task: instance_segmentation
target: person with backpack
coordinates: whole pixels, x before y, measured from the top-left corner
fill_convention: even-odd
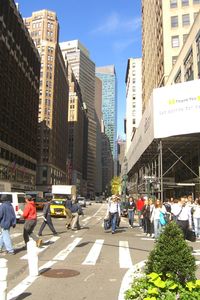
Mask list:
[[[51,213],[50,214],[50,209],[51,201],[53,200],[50,200],[46,203],[45,204],[43,210],[43,223],[42,223],[38,233],[38,236],[42,236],[42,233],[46,225],[48,225],[53,234],[53,235],[57,235],[57,233],[52,222]]]
[[[15,253],[12,243],[10,235],[10,228],[13,227],[13,229],[16,225],[16,218],[15,213],[13,207],[6,194],[4,195],[2,195],[1,199],[2,203],[0,206],[0,252],[2,252],[4,247],[8,254],[14,255]]]

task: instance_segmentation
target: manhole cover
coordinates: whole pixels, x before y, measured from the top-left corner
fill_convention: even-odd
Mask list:
[[[44,271],[41,275],[45,276],[46,277],[59,278],[63,278],[76,276],[80,274],[81,273],[75,270],[63,269],[49,269],[51,270]]]

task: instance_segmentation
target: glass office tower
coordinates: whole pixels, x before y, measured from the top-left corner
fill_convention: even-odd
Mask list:
[[[105,132],[109,139],[112,153],[114,160],[116,159],[117,155],[116,141],[117,139],[117,81],[114,64],[109,66],[97,67],[96,70],[96,76],[102,80],[102,106],[103,118],[105,126]]]

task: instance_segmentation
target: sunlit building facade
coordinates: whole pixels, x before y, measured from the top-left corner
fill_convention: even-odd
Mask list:
[[[37,175],[37,190],[50,191],[53,184],[66,184],[67,152],[67,126],[68,104],[69,87],[68,84],[66,68],[58,42],[59,36],[59,26],[56,13],[48,10],[40,10],[42,11],[33,12],[32,16],[24,19],[25,24],[37,48],[41,58],[40,82],[39,93],[38,134],[37,149],[38,154]]]

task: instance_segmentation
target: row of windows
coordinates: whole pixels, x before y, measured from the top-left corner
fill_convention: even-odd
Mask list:
[[[170,8],[177,8],[178,6],[178,0],[170,0]],[[182,7],[189,6],[189,0],[181,0],[181,5]],[[193,0],[193,4],[200,4],[200,0]]]
[[[171,42],[172,48],[176,48],[180,46],[180,38],[177,34],[176,36],[172,36],[171,38]],[[187,38],[188,34],[184,34],[182,38],[183,38],[183,42],[184,44]]]
[[[182,25],[183,27],[191,25],[190,24],[190,14],[183,14],[182,17]],[[177,15],[176,16],[172,16],[171,19],[171,28],[175,28],[179,27],[179,19]],[[198,12],[195,12],[193,17],[195,21],[196,15],[197,17]]]

